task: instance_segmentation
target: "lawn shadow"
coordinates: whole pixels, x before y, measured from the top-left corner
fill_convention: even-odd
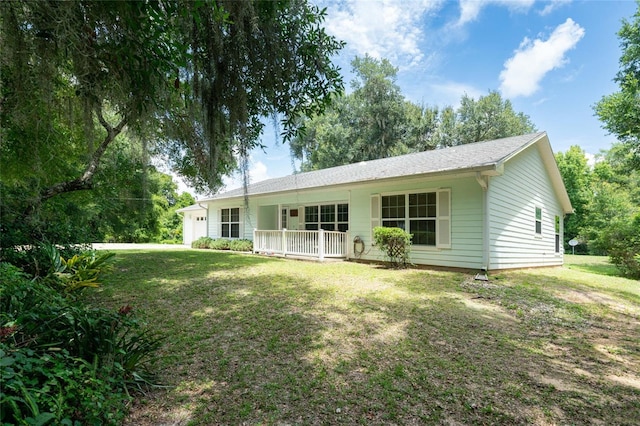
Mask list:
[[[590,311],[571,307],[580,303],[559,299],[557,295],[517,284],[511,276],[482,287],[462,286],[470,277],[465,274],[433,271],[382,271],[373,266],[358,266],[370,280],[357,285],[338,275],[323,281],[318,276],[341,268],[336,265],[293,264],[286,260],[250,256],[236,259],[225,253],[211,255],[204,253],[195,257],[161,258],[163,274],[130,286],[124,279],[138,267],[150,267],[155,258],[135,255],[122,261],[115,280],[113,298],[135,298],[141,309],[149,313],[154,330],[172,330],[160,367],[163,380],[173,389],[155,391],[138,400],[128,420],[128,425],[291,424],[591,424],[603,423],[636,424],[640,418],[639,391],[634,382],[638,368],[637,316],[620,317],[597,328],[588,323]],[[578,315],[577,321],[539,321],[562,311]],[[517,280],[534,282],[535,275],[522,275]],[[604,335],[621,326],[616,339]],[[560,282],[559,287],[575,288],[574,283]]]

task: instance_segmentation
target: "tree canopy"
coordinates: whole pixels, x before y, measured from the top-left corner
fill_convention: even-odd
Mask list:
[[[618,33],[622,54],[619,61],[620,68],[614,80],[619,86],[619,91],[603,97],[594,107],[595,113],[603,123],[605,129],[617,136],[623,144],[622,146],[629,154],[628,160],[636,170],[640,169],[640,105],[639,101],[640,95],[640,2],[638,8],[631,21],[623,20],[622,27]]]
[[[253,0],[206,1],[171,0],[149,1],[20,1],[0,2],[0,173],[3,204],[11,204],[17,221],[26,222],[52,206],[43,205],[62,194],[96,188],[102,169],[123,166],[114,142],[126,134],[130,142],[139,144],[145,171],[152,156],[160,156],[197,189],[214,191],[220,186],[222,176],[234,170],[251,148],[258,146],[265,116],[278,119],[286,141],[298,133],[301,116],[321,113],[342,86],[339,70],[330,59],[344,44],[326,34],[322,26],[324,11],[304,0],[257,1]]]
[[[72,190],[89,188],[104,153],[113,141],[125,128],[148,141],[163,141],[156,148],[167,155],[175,168],[199,188],[216,189],[222,176],[236,165],[235,159],[257,145],[263,117],[274,115],[280,117],[285,140],[296,134],[300,116],[321,112],[334,94],[343,88],[338,70],[329,59],[343,44],[327,35],[321,25],[325,12],[303,0],[261,1],[209,1],[163,0],[158,2],[122,1],[4,2],[0,5],[2,52],[1,66],[2,90],[3,167],[16,158],[38,160],[23,154],[37,152],[49,157],[59,152],[78,157],[75,169],[58,182],[59,175],[49,174],[44,162],[30,165],[43,171],[40,195],[43,199]]]
[[[396,82],[397,70],[387,59],[363,58],[356,57],[352,62],[354,78],[351,84],[352,93],[337,97],[324,113],[306,120],[304,124],[306,131],[291,141],[292,154],[302,162],[302,170],[319,169],[407,153],[528,133],[536,130],[528,116],[514,111],[510,102],[502,99],[498,92],[490,92],[476,100],[466,95],[462,97],[460,107],[456,110],[450,106],[442,108],[417,105],[405,98]]]

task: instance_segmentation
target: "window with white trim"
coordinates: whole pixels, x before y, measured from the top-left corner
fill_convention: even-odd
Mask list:
[[[560,249],[561,245],[560,240],[560,217],[556,215],[555,218],[555,253],[560,253]]]
[[[423,193],[416,193],[382,196],[381,198],[382,210],[381,218],[383,227],[397,227],[405,230],[413,235],[412,242],[413,245],[436,246],[437,212],[437,192],[425,192]]]
[[[537,235],[541,235],[542,233],[542,208],[540,207],[535,207],[535,234]]]
[[[224,238],[240,238],[240,208],[227,208],[225,209],[221,209],[221,233],[220,235]]]
[[[329,231],[338,231],[345,232],[348,230],[349,210],[348,204],[343,203],[341,204],[329,204],[309,206],[305,206],[304,210],[305,226],[305,230],[317,230],[321,229]]]

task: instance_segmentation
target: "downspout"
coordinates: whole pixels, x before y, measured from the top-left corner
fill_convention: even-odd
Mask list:
[[[479,172],[476,172],[476,179],[482,189],[482,214],[483,218],[482,235],[482,265],[483,263],[482,269],[488,272],[490,265],[490,223],[488,199],[489,176],[483,175]]]

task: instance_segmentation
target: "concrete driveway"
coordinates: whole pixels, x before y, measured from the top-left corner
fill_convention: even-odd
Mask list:
[[[167,250],[186,249],[190,249],[191,247],[187,245],[169,244],[153,244],[121,243],[93,243],[92,248],[96,250]]]

